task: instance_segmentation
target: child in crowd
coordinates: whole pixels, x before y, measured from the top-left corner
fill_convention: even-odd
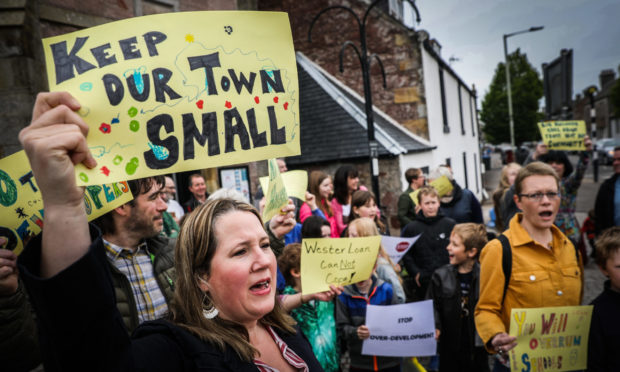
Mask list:
[[[290,311],[291,315],[297,322],[300,329],[308,339],[318,361],[326,372],[335,372],[339,370],[339,364],[340,360],[334,312],[333,292],[323,292],[315,294],[301,296],[301,305]],[[295,295],[301,292],[301,277],[300,272],[301,250],[301,244],[296,243],[287,245],[278,259],[278,265],[284,276],[286,283],[283,295]],[[291,302],[285,300],[282,302]]]
[[[592,302],[594,306],[590,330],[588,350],[588,371],[620,371],[620,359],[617,354],[620,349],[620,303],[620,227],[616,226],[605,230],[596,241],[596,262],[603,273],[609,279],[605,283],[603,292]]]
[[[329,222],[321,217],[317,216],[311,216],[306,218],[302,225],[301,232],[302,239],[311,238],[329,238],[331,235],[331,226]]]
[[[317,215],[316,210],[317,208],[321,210],[323,216],[329,223],[331,231],[333,231],[333,237],[335,238],[339,237],[336,231],[337,229],[336,218],[333,213],[330,200],[333,193],[333,184],[330,176],[321,171],[312,171],[309,176],[309,180],[308,184],[309,192],[315,196],[316,200],[315,204],[307,203],[303,204],[300,209],[299,219],[302,223],[309,217],[313,215]]]
[[[412,237],[422,234],[401,260],[411,280],[405,282],[415,287],[406,289],[408,293],[415,293],[413,300],[421,300],[425,298],[431,276],[435,269],[449,263],[448,253],[446,249],[449,242],[450,234],[456,222],[450,218],[445,217],[439,209],[440,203],[437,191],[431,186],[424,186],[419,189],[418,200],[421,210],[417,215],[415,220],[407,225],[402,233],[402,237]]]
[[[394,294],[392,285],[378,278],[374,269],[372,275],[366,280],[346,286],[336,301],[336,323],[340,337],[345,340],[350,356],[350,371],[360,371],[375,370],[400,372],[401,358],[366,355],[361,354],[363,340],[370,338],[369,330],[365,323],[367,304],[378,305],[389,305],[398,303],[398,298]]]
[[[367,217],[374,221],[380,234],[389,236],[390,234],[387,224],[382,221],[381,220],[375,197],[372,192],[365,190],[359,190],[352,193],[351,204],[351,213],[349,217],[349,224],[356,219],[363,217]],[[348,236],[346,228],[340,236],[344,237]]]
[[[387,253],[382,246],[380,246],[379,253],[377,260],[376,269],[377,276],[381,279],[391,284],[394,292],[398,299],[398,303],[405,303],[405,293],[402,286],[402,280],[396,272],[400,272],[400,267],[398,264],[394,264]],[[362,218],[358,218],[349,223],[347,229],[348,233],[348,237],[367,237],[380,235],[376,225],[372,219],[364,217]]]
[[[455,225],[450,236],[450,242],[447,248],[450,263],[435,270],[428,289],[427,298],[433,300],[435,315],[436,333],[439,343],[439,371],[489,371],[488,355],[481,340],[476,331],[474,321],[474,312],[479,294],[479,282],[480,266],[478,262],[479,251],[487,244],[486,228],[482,224],[468,223],[463,223]]]

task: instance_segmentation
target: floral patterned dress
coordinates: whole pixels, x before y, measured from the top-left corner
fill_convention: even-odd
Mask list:
[[[333,301],[328,302],[320,301],[311,301],[291,311],[292,317],[298,322],[298,326],[308,339],[311,345],[317,359],[326,372],[334,372],[339,371],[340,356],[339,355],[338,344],[334,314],[334,305]],[[284,290],[283,294],[288,295],[297,294],[296,290],[287,285]]]
[[[560,186],[561,199],[559,209],[554,224],[576,245],[580,238],[580,226],[575,214],[577,193],[585,173],[589,160],[589,156],[587,152],[581,152],[576,168],[571,174],[561,179]]]

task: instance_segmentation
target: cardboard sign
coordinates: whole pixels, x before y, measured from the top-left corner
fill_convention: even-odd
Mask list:
[[[547,121],[545,122],[539,122],[538,126],[543,140],[550,150],[559,150],[582,151],[586,151],[584,140],[586,133],[585,121]]]
[[[451,192],[453,188],[452,182],[445,176],[442,176],[432,181],[429,185],[433,187],[437,190],[439,197],[440,198],[447,194]],[[417,207],[418,205],[418,198],[419,188],[410,193],[409,195],[412,200]]]
[[[285,189],[286,189],[289,197],[295,197],[303,201],[305,200],[305,195],[308,185],[308,172],[301,170],[292,170],[281,174]],[[267,190],[269,180],[268,176],[264,177],[260,177],[259,180],[261,186],[263,190]]]
[[[366,324],[370,332],[370,337],[362,343],[362,355],[373,355],[399,357],[422,356],[436,355],[435,325],[432,300],[385,306],[367,305]]]
[[[329,290],[329,284],[346,285],[359,282],[369,278],[376,262],[381,240],[380,235],[370,237],[344,238],[333,239],[327,238],[302,240],[301,267],[302,294],[310,294]]]
[[[381,242],[384,249],[394,263],[398,263],[407,252],[417,240],[422,234],[411,238],[399,237],[386,236],[382,236]]]
[[[589,332],[593,306],[569,306],[567,307],[557,307],[522,309],[512,309],[510,321],[510,335],[517,337],[517,346],[510,351],[510,362],[512,371],[565,371],[582,370],[587,368],[587,355]]]
[[[265,222],[270,220],[274,216],[281,212],[281,209],[288,204],[288,196],[275,158],[268,161],[269,175],[269,182],[266,194],[265,195],[266,199],[265,206],[262,217]]]
[[[0,235],[5,237],[9,240],[5,247],[18,255],[23,251],[23,239],[39,233],[43,226],[43,204],[40,192],[33,174],[27,156],[23,150],[0,160]],[[98,217],[117,207],[129,202],[133,198],[127,183],[123,182],[100,185],[87,186],[84,195],[84,201],[89,222]]]
[[[100,184],[164,174],[236,164],[277,157],[300,154],[299,101],[297,71],[289,20],[286,13],[265,12],[222,11],[168,13],[127,19],[43,40],[50,90],[70,92],[82,105],[79,113],[89,125],[88,145],[99,165],[91,171],[82,165],[75,166],[78,185]]]

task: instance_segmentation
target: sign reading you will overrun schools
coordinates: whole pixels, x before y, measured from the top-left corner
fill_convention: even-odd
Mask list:
[[[50,90],[70,92],[82,104],[79,113],[89,125],[88,145],[99,165],[90,171],[80,164],[76,168],[76,178],[79,185],[103,184],[161,174],[234,164],[300,154],[299,135],[298,79],[291,32],[288,17],[284,12],[197,12],[161,14],[124,20],[43,40]]]
[[[539,371],[568,371],[583,370],[587,368],[587,356],[589,332],[593,306],[569,306],[567,307],[557,307],[522,309],[512,309],[510,321],[510,336],[517,336],[517,346],[510,351],[510,358],[511,370],[528,372]]]

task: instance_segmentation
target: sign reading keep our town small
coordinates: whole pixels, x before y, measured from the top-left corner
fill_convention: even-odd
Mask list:
[[[377,258],[381,240],[380,235],[370,237],[344,238],[335,239],[327,238],[302,240],[301,269],[302,293],[309,294],[329,290],[329,284],[346,285],[369,279]]]
[[[95,169],[88,169],[80,164],[76,166],[76,179],[79,186],[116,182],[162,174],[221,166],[300,154],[299,94],[296,63],[289,20],[286,13],[276,12],[213,11],[159,14],[122,20],[42,40],[51,91],[68,91],[81,103],[79,113],[89,126],[88,145],[98,164]]]
[[[538,125],[542,139],[549,149],[556,150],[564,150],[585,151],[585,146],[584,139],[586,135],[585,121],[547,121],[545,122],[539,122]]]

